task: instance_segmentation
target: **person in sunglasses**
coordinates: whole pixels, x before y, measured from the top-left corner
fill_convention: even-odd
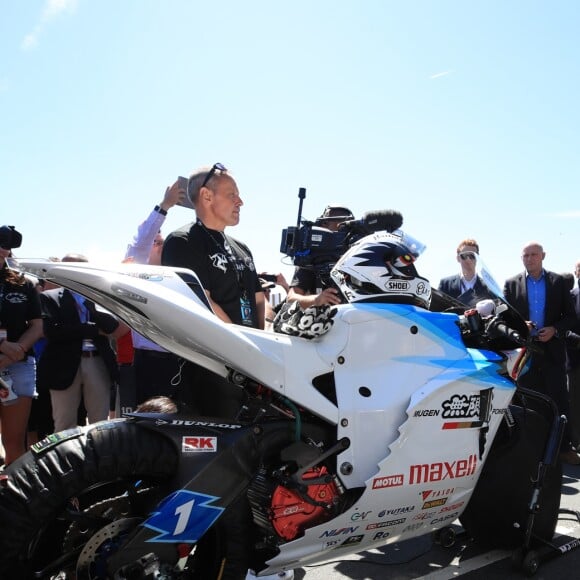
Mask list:
[[[240,218],[240,211],[243,204],[236,182],[220,162],[209,168],[203,168],[193,173],[188,179],[187,194],[196,212],[197,220],[170,233],[165,240],[162,253],[162,265],[187,268],[195,272],[203,287],[208,301],[216,315],[224,322],[264,329],[265,298],[249,247],[225,233],[226,228],[238,225]],[[246,400],[243,390],[233,385],[227,380],[192,362],[183,362],[177,393],[178,400],[202,415],[236,420]],[[251,512],[245,496],[241,496],[222,517],[222,524],[228,531],[223,578],[244,577],[249,566],[248,558],[251,548]]]
[[[246,245],[225,233],[226,228],[238,225],[243,203],[235,180],[221,163],[216,163],[210,168],[203,168],[193,173],[188,180],[187,195],[195,210],[198,219],[170,233],[165,240],[162,253],[162,265],[187,268],[194,271],[200,280],[213,311],[224,322],[264,329],[265,296],[254,263],[252,254]],[[186,397],[189,405],[205,414],[232,418],[236,416],[242,403],[241,391],[199,366],[188,362],[182,369],[183,382],[192,384],[193,388],[180,389],[179,398]],[[219,385],[213,393],[208,389],[196,389],[194,385],[204,384],[204,380]]]
[[[476,271],[477,259],[479,252],[479,246],[476,239],[468,238],[461,241],[457,248],[456,255],[456,259],[460,266],[461,273],[441,279],[438,289],[450,296],[469,306],[472,306],[479,300],[490,298],[492,295]]]

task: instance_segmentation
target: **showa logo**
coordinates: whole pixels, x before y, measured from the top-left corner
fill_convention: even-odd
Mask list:
[[[211,452],[213,453],[217,451],[217,437],[199,436],[184,436],[182,439],[182,452],[186,453]]]

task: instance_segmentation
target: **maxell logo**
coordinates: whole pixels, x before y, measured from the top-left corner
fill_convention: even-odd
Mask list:
[[[429,464],[418,464],[410,466],[409,479],[409,484],[416,484],[440,481],[447,479],[454,479],[466,477],[474,474],[477,466],[477,458],[475,454],[471,454],[468,459],[458,460],[450,462],[441,462]]]
[[[404,481],[404,477],[402,473],[397,475],[387,476],[376,478],[373,480],[372,489],[381,489],[385,488],[398,486],[402,486]]]
[[[182,438],[182,452],[217,452],[217,437],[203,437],[187,436]]]

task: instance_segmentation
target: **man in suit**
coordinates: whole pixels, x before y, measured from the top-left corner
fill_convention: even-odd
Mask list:
[[[544,352],[534,354],[530,370],[519,381],[521,386],[539,391],[553,399],[560,413],[569,418],[570,410],[566,372],[566,347],[565,338],[567,331],[573,328],[576,318],[571,296],[564,279],[561,275],[543,269],[545,254],[542,245],[537,242],[528,242],[522,250],[522,260],[526,271],[506,280],[504,288],[504,296],[526,321],[531,334]],[[561,450],[561,458],[564,462],[576,465],[580,464],[580,457],[572,445],[573,438],[570,422],[565,429]]]
[[[82,399],[90,424],[108,418],[111,385],[118,380],[118,368],[115,355],[110,344],[110,338],[117,338],[128,331],[128,327],[110,314],[96,307],[94,303],[71,291],[63,288],[56,288],[40,294],[43,314],[43,322],[46,344],[38,362],[37,383],[39,389],[49,389],[51,398],[55,432],[77,426],[77,414]],[[76,254],[67,254],[62,261],[67,262],[87,261],[86,257]]]
[[[474,305],[477,301],[491,297],[491,293],[482,280],[477,274],[476,270],[477,260],[479,253],[479,246],[476,240],[468,238],[461,241],[457,248],[456,255],[456,259],[460,266],[462,273],[444,278],[440,281],[439,290],[469,306]]]
[[[576,325],[566,334],[567,366],[568,383],[571,411],[571,419],[576,445],[580,444],[580,260],[575,263],[575,279],[572,277],[572,285],[571,294],[576,314]]]

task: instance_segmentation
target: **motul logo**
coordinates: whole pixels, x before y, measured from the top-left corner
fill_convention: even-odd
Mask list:
[[[477,458],[475,454],[471,454],[468,459],[460,460],[449,462],[443,462],[428,464],[419,464],[410,466],[409,481],[410,484],[416,484],[441,481],[447,479],[454,479],[466,477],[474,474],[477,466]]]
[[[397,475],[387,476],[376,478],[373,480],[372,489],[379,489],[398,486],[402,486],[404,481],[404,477],[402,473]]]
[[[217,452],[217,437],[204,437],[188,436],[182,438],[182,452]]]

